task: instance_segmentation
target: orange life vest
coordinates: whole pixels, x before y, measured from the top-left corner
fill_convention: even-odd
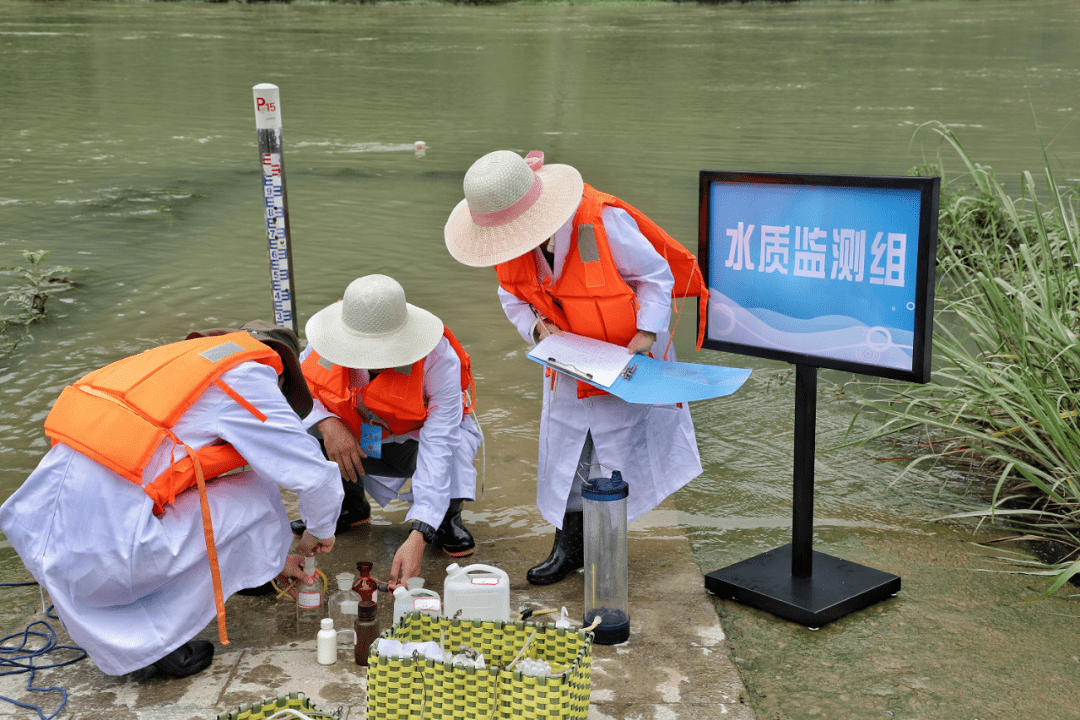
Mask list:
[[[365,422],[374,422],[382,427],[383,437],[406,434],[422,428],[428,413],[427,401],[423,391],[425,357],[413,364],[407,374],[391,369],[383,370],[363,388],[351,388],[349,382],[349,369],[326,361],[313,350],[300,365],[311,392],[328,410],[342,420],[357,439],[361,436],[361,425]],[[449,341],[460,361],[463,411],[466,415],[474,411],[475,404],[475,386],[471,369],[471,359],[451,331],[444,326],[443,336]]]
[[[675,280],[672,292],[674,298],[699,297],[699,323],[696,348],[700,349],[704,337],[708,289],[694,256],[640,211],[616,197],[598,191],[585,183],[582,201],[574,218],[569,249],[559,278],[540,281],[533,253],[527,253],[512,260],[495,266],[501,287],[536,309],[563,330],[621,345],[627,345],[637,331],[637,300],[633,289],[622,279],[612,257],[601,214],[605,206],[617,207],[629,213],[656,251],[667,261]],[[579,383],[579,396],[601,392],[585,383]]]
[[[141,487],[154,501],[154,514],[161,514],[179,493],[195,485],[199,487],[204,529],[218,607],[220,635],[224,644],[228,642],[224,629],[224,607],[204,481],[245,465],[246,461],[230,444],[210,445],[196,451],[186,445],[172,432],[173,425],[213,383],[262,421],[267,417],[221,380],[221,374],[245,361],[258,361],[282,372],[280,355],[245,332],[187,340],[155,348],[92,371],[64,389],[45,420],[45,432],[54,444],[63,443]],[[188,454],[143,486],[143,473],[156,451],[166,439],[187,449]]]

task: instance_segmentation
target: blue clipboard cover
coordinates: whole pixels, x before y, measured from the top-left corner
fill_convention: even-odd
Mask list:
[[[661,361],[644,355],[629,355],[624,347],[569,333],[547,336],[528,353],[529,359],[636,404],[666,404],[711,399],[730,395],[740,388],[750,375],[752,370],[694,363]]]

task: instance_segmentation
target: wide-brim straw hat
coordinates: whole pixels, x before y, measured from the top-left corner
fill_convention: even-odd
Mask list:
[[[495,151],[480,158],[468,169],[463,182],[465,197],[453,210],[444,228],[445,243],[451,255],[461,263],[476,267],[486,267],[509,261],[539,246],[572,217],[581,201],[584,185],[580,172],[568,165],[543,165],[543,152],[533,151],[524,158],[512,151]]]
[[[430,312],[407,303],[402,285],[386,275],[373,274],[354,280],[345,291],[343,299],[319,311],[307,321],[305,331],[308,341],[321,357],[339,366],[362,369],[383,369],[410,365],[427,356],[436,346],[443,335],[444,326],[441,320]]]
[[[253,337],[277,352],[283,364],[281,391],[292,409],[303,419],[313,408],[313,402],[307,383],[304,378],[298,358],[300,350],[300,340],[291,328],[276,325],[264,320],[253,320],[242,325],[238,328],[218,328],[194,331],[185,336],[189,339],[222,335],[244,330]]]

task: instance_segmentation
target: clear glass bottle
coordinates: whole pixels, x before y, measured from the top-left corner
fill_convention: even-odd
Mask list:
[[[301,581],[297,583],[296,613],[298,624],[312,623],[317,627],[323,616],[323,605],[324,589],[322,580],[316,573],[315,561],[313,553],[307,553],[303,562],[304,573],[315,577],[315,582],[310,586]]]
[[[358,606],[358,613],[355,625],[355,660],[357,665],[368,666],[369,647],[378,637],[380,633],[377,606],[376,602],[366,601],[361,601]]]
[[[338,591],[331,595],[328,601],[328,616],[334,620],[334,626],[337,630],[339,644],[345,644],[352,645],[355,641],[353,629],[357,618],[358,606],[360,595],[352,589],[353,575],[348,572],[336,574]]]

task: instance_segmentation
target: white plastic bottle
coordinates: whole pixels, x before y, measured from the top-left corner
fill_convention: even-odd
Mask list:
[[[492,620],[496,621],[509,622],[509,579],[506,572],[490,565],[473,564],[463,568],[452,562],[446,569],[447,575],[443,587],[443,614],[451,618],[457,617],[459,612],[462,619]]]
[[[317,635],[317,660],[319,664],[326,665],[335,664],[337,657],[337,633],[334,629],[334,621],[330,618],[323,618],[321,621],[321,627]]]
[[[442,605],[439,593],[423,588],[424,579],[417,577],[407,579],[405,587],[399,587],[392,592],[395,599],[393,622],[396,625],[402,616],[417,610],[434,615],[440,614],[442,610]]]
[[[297,590],[296,607],[298,623],[318,623],[322,617],[323,585],[322,581],[316,573],[314,556],[311,552],[305,556],[303,568],[306,575],[316,576],[313,584],[309,586],[301,581],[296,586]]]

